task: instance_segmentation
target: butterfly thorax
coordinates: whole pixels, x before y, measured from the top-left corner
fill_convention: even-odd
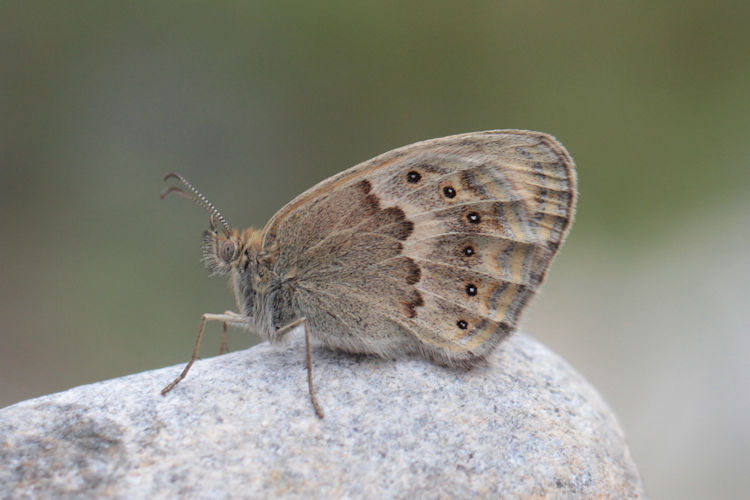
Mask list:
[[[277,257],[272,253],[260,253],[248,261],[248,265],[244,267],[238,267],[232,271],[231,281],[238,308],[242,314],[248,318],[248,326],[263,338],[272,342],[279,340],[277,331],[300,318],[294,303],[294,297],[296,285],[296,278],[287,273],[279,274],[277,267]]]
[[[276,280],[272,279],[268,260],[261,250],[261,231],[250,228],[241,232],[235,229],[225,232],[210,229],[204,232],[202,245],[203,261],[212,275],[230,275],[230,282],[235,298],[236,305],[240,313],[248,319],[246,327],[257,331],[267,337],[267,326],[269,322],[264,313],[265,308],[263,304],[270,291],[269,289]]]

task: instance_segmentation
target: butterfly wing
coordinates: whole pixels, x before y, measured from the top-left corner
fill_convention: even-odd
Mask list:
[[[466,365],[486,355],[514,329],[523,310],[543,279],[572,221],[576,197],[576,176],[573,161],[563,146],[552,137],[538,132],[502,130],[464,134],[425,141],[390,151],[321,182],[286,205],[265,226],[263,236],[263,252],[275,257],[275,273],[293,284],[286,299],[278,302],[291,309],[286,315],[307,317],[314,335],[334,348],[387,355],[404,350],[418,351],[441,363]]]

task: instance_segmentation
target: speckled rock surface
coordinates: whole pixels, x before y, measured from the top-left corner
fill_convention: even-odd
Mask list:
[[[117,498],[235,498],[239,497],[340,498],[505,498],[528,497],[577,498],[634,498],[645,494],[618,422],[596,391],[564,361],[527,335],[517,334],[503,344],[484,365],[468,371],[448,370],[414,357],[392,361],[335,353],[319,347],[313,350],[315,382],[326,419],[316,418],[307,395],[303,341],[297,331],[292,342],[281,346],[262,344],[251,349],[197,362],[186,379],[164,398],[158,393],[183,367],[175,366],[93,384],[23,402],[0,410],[0,482],[3,497],[22,498],[107,496]]]

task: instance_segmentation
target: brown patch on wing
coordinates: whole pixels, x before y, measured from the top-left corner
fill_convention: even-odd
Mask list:
[[[389,224],[393,227],[388,229],[388,234],[397,239],[402,241],[409,237],[413,231],[414,227],[414,223],[406,218],[404,211],[400,208],[396,207],[390,207],[381,211],[383,225]]]
[[[356,187],[361,190],[364,194],[369,194],[372,188],[371,182],[366,179],[364,179],[358,183],[357,182]]]
[[[378,198],[374,194],[370,194],[372,187],[371,183],[368,180],[365,179],[354,185],[354,189],[360,191],[363,196],[361,206],[366,215],[371,215],[377,212],[380,204]]]
[[[407,257],[408,267],[408,272],[406,278],[407,284],[415,284],[419,282],[421,278],[421,268],[415,263],[413,259]]]
[[[414,290],[411,296],[409,301],[403,302],[405,310],[406,316],[409,318],[417,318],[417,313],[416,308],[424,305],[424,301],[419,291]]]

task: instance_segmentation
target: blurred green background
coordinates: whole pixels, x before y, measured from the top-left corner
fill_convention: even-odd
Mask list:
[[[564,356],[598,388],[620,417],[649,492],[655,498],[712,498],[744,496],[750,444],[749,300],[750,186],[750,2],[544,2],[160,2],[139,0],[130,2],[1,2],[0,7],[0,318],[0,406],[72,386],[182,362],[188,358],[201,312],[221,312],[234,304],[224,279],[209,279],[199,260],[199,235],[208,223],[205,213],[181,199],[159,200],[163,174],[174,169],[189,177],[235,226],[261,225],[296,194],[336,172],[395,147],[438,136],[494,128],[529,128],[557,135],[578,162],[581,195],[577,220],[540,296],[526,313],[523,328]],[[203,347],[204,357],[218,352],[219,330],[214,324]],[[241,349],[257,341],[252,335],[234,331],[229,346]]]

